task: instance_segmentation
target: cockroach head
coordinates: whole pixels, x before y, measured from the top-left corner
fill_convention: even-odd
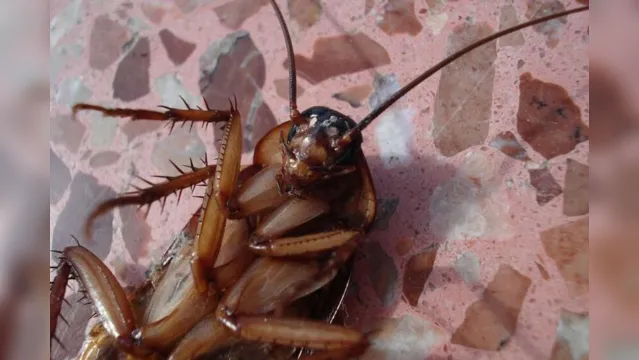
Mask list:
[[[297,110],[296,76],[295,58],[291,38],[283,16],[275,0],[270,1],[281,27],[287,50],[287,56],[289,64],[289,107],[290,119],[294,125],[288,134],[281,134],[282,168],[277,177],[278,184],[281,192],[300,196],[310,187],[322,181],[353,172],[355,168],[353,155],[359,150],[361,143],[361,129],[357,128],[356,122],[347,116],[329,108],[320,106],[312,107],[301,113]]]
[[[281,133],[281,148],[283,160],[282,168],[277,177],[278,184],[282,193],[299,196],[305,193],[312,186],[322,181],[353,172],[355,168],[355,153],[360,150],[362,139],[362,131],[387,109],[411,90],[440,70],[457,59],[482,45],[514,32],[552,19],[587,10],[590,6],[585,6],[542,17],[499,31],[471,44],[447,57],[427,70],[400,89],[379,105],[358,123],[349,117],[327,107],[312,107],[300,114],[297,109],[295,58],[291,39],[281,11],[274,0],[270,0],[282,29],[286,45],[289,64],[289,105],[290,119],[293,125],[288,135]]]
[[[278,183],[282,192],[291,194],[300,195],[307,188],[319,182],[350,173],[355,170],[355,154],[360,148],[362,141],[361,133],[357,132],[353,137],[347,135],[356,127],[357,123],[349,117],[335,110],[320,106],[315,106],[304,111],[300,115],[302,121],[297,121],[287,135],[281,134],[282,169],[278,175]]]

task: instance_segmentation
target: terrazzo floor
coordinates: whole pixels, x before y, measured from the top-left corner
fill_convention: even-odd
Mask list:
[[[589,82],[589,13],[581,13],[523,30],[485,46],[433,76],[377,119],[365,132],[364,148],[379,197],[378,216],[373,229],[356,254],[355,280],[344,306],[346,324],[365,330],[381,330],[365,359],[587,359],[589,355]],[[81,113],[74,122],[70,109],[76,102],[155,109],[159,104],[183,108],[181,97],[192,106],[203,105],[203,96],[212,108],[226,106],[227,98],[235,93],[245,122],[244,163],[249,163],[255,143],[269,129],[287,118],[286,52],[277,21],[267,1],[160,0],[124,1],[52,0],[51,5],[51,159],[50,217],[52,250],[74,244],[70,234],[79,236],[86,215],[98,202],[142,184],[135,176],[176,175],[169,159],[180,165],[205,156],[215,158],[220,131],[176,127],[171,134],[159,123],[105,117],[96,113]],[[358,120],[393,92],[450,52],[494,31],[551,12],[580,5],[575,1],[441,1],[437,0],[353,1],[280,0],[293,37],[297,63],[300,108],[325,104]],[[156,204],[146,218],[133,207],[120,209],[99,218],[92,241],[79,240],[108,264],[123,284],[135,285],[143,282],[146,268],[155,263],[200,203],[186,193],[178,206],[174,196],[169,197],[163,213]],[[62,325],[56,334],[66,347],[53,346],[52,359],[75,359],[92,310],[73,301],[62,310],[70,326]]]

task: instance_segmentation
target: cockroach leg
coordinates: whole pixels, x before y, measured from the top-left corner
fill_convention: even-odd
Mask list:
[[[208,285],[204,292],[200,292],[196,289],[193,274],[189,271],[192,250],[190,246],[186,246],[176,257],[169,266],[153,294],[142,319],[142,325],[131,334],[137,346],[165,351],[169,349],[183,336],[205,316],[213,312],[218,304],[218,292],[214,284]]]
[[[266,167],[242,186],[238,188],[238,180],[242,149],[242,130],[241,119],[235,104],[231,108],[232,116],[225,128],[220,147],[216,173],[214,178],[213,193],[219,207],[228,219],[236,219],[252,215],[270,208],[278,206],[287,198],[278,189],[277,174],[281,166]]]
[[[197,290],[201,293],[207,290],[208,282],[207,273],[211,273],[213,269],[222,244],[223,237],[227,219],[220,209],[215,197],[212,196],[214,184],[213,179],[209,179],[198,223],[191,263],[191,269]]]
[[[207,110],[199,109],[192,109],[183,98],[181,98],[185,105],[186,109],[179,109],[161,105],[160,107],[167,110],[162,112],[143,109],[117,108],[108,108],[94,104],[80,103],[73,106],[73,116],[74,120],[79,111],[88,110],[101,112],[104,116],[130,118],[133,120],[170,121],[171,132],[177,122],[183,122],[182,127],[187,122],[191,122],[191,129],[195,122],[202,122],[203,126],[205,127],[212,123],[227,122],[233,111],[211,109],[204,98],[204,102]]]
[[[60,316],[61,318],[61,310],[64,299],[65,292],[67,287],[71,272],[71,265],[67,262],[61,259],[60,264],[57,268],[57,273],[52,283],[50,293],[50,325],[51,345],[53,344],[52,340],[54,339],[60,343],[55,336],[55,334],[57,327],[57,321]],[[61,319],[66,322],[64,318]]]
[[[236,213],[237,205],[233,204],[237,188],[240,171],[243,138],[241,117],[237,108],[237,99],[235,99],[235,103],[231,103],[230,120],[226,125],[224,131],[221,141],[216,171],[212,184],[213,196],[217,202],[219,207],[224,214],[226,218],[237,218]]]
[[[195,325],[200,321],[202,317],[214,310],[217,304],[217,292],[212,285],[204,294],[200,294],[191,283],[187,294],[183,295],[183,299],[175,308],[172,312],[159,320],[142,326],[138,329],[132,332],[132,336],[137,346],[162,350],[169,349]]]
[[[350,241],[359,235],[363,234],[363,230],[350,230],[341,229],[293,237],[284,237],[276,239],[266,238],[252,237],[248,247],[257,254],[264,256],[293,256],[310,254],[324,252],[338,247]]]
[[[218,200],[214,195],[215,182],[215,178],[209,178],[196,233],[194,246],[191,263],[191,268],[195,282],[196,288],[201,292],[205,292],[207,285],[207,281],[214,280],[216,271],[215,268],[225,264],[218,264],[218,256],[227,232],[228,224],[232,227],[238,225],[244,229],[236,234],[239,238],[231,239],[232,244],[236,249],[244,244],[248,236],[248,231],[246,219],[227,219],[226,215],[219,205]],[[251,167],[238,172],[236,184],[244,177],[252,175],[256,169]],[[232,232],[229,236],[236,235]],[[227,279],[229,274],[225,273]]]
[[[323,351],[330,351],[333,355],[341,354],[351,356],[357,356],[362,354],[368,346],[368,339],[360,332],[340,326],[330,325],[323,322],[297,319],[289,319],[254,316],[243,316],[235,318],[221,310],[218,314],[218,319],[237,336],[245,340],[294,347],[301,347]]]
[[[124,291],[113,274],[106,265],[89,250],[81,246],[71,246],[63,250],[64,261],[69,263],[76,274],[87,295],[93,303],[99,315],[108,334],[116,340],[116,346],[122,350],[130,354],[144,356],[150,353],[146,350],[135,346],[131,338],[131,334],[136,328],[136,321],[130,304]]]
[[[263,221],[251,236],[249,242],[249,248],[257,254],[265,256],[290,256],[305,255],[324,252],[337,248],[349,242],[365,232],[361,229],[340,229],[296,236],[286,237],[279,237],[287,232],[331,210],[327,203],[317,199],[310,199],[290,198],[263,220]]]
[[[283,260],[260,258],[225,295],[216,311],[216,315],[219,321],[237,336],[245,340],[295,347],[303,347],[315,350],[326,351],[333,356],[358,356],[368,347],[368,341],[364,335],[356,331],[342,327],[314,321],[279,317],[283,309],[292,302],[320,288],[333,279],[341,265],[349,259],[357,245],[357,235],[333,251],[327,260],[317,267],[313,265],[317,261],[305,262],[297,262],[289,259]],[[276,316],[258,316],[276,310]],[[274,288],[269,287],[269,280],[278,286]]]
[[[85,223],[84,229],[84,233],[87,239],[91,238],[92,229],[93,223],[97,217],[117,207],[131,205],[135,205],[142,206],[146,205],[150,207],[152,203],[163,200],[170,195],[177,192],[179,201],[182,191],[187,188],[192,187],[210,178],[215,174],[216,165],[206,165],[201,168],[195,169],[191,172],[185,172],[178,176],[168,177],[163,182],[154,184],[145,180],[151,186],[144,189],[139,189],[105,201],[99,204],[89,215]]]
[[[238,342],[238,339],[224,325],[219,322],[214,314],[210,314],[205,317],[194,327],[187,333],[177,345],[171,354],[168,360],[188,360],[195,359],[204,354],[214,352]]]
[[[288,319],[283,319],[279,316],[263,316],[275,310],[282,309],[290,302],[305,296],[326,285],[335,276],[337,268],[331,263],[324,264],[317,260],[296,261],[291,259],[286,259],[262,257],[257,260],[225,294],[216,311],[216,315],[219,321],[238,337],[245,340],[295,347],[300,346],[308,347],[318,350],[343,350],[362,345],[365,341],[359,333],[337,326],[333,326],[318,322]],[[259,326],[259,322],[270,324],[266,327]],[[313,330],[306,333],[307,324]]]
[[[115,339],[107,332],[102,323],[97,323],[90,331],[79,354],[78,360],[95,360],[110,359],[114,354],[117,351],[115,345]]]
[[[193,245],[185,245],[172,261],[154,292],[143,318],[143,325],[133,333],[133,338],[142,346],[166,351],[207,315],[213,313],[218,303],[219,288],[228,286],[249,266],[253,256],[245,246],[249,230],[245,219],[227,221],[225,227],[211,231],[216,218],[225,220],[214,199],[209,198],[209,207],[203,208],[200,214],[206,214],[199,221],[196,239]],[[199,262],[205,264],[207,278],[202,278],[204,291],[197,288],[197,271],[193,271],[193,265]],[[204,237],[208,234],[216,238],[215,245],[209,243]],[[253,175],[254,169],[243,170],[242,175]],[[209,278],[214,278],[213,282],[208,282]],[[209,251],[216,254],[211,256]],[[192,271],[188,271],[190,266]]]

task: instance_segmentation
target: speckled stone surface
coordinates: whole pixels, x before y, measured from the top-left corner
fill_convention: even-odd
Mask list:
[[[365,359],[587,359],[589,352],[588,160],[589,152],[589,13],[582,13],[531,28],[484,46],[436,74],[379,117],[365,132],[363,145],[379,197],[378,220],[356,255],[355,282],[345,303],[346,323],[362,330],[380,329]],[[51,5],[51,247],[58,250],[74,242],[70,235],[80,235],[85,215],[100,201],[142,184],[135,176],[174,175],[169,159],[181,165],[205,155],[215,159],[217,130],[177,128],[171,133],[160,123],[108,118],[92,113],[80,113],[76,122],[70,118],[72,104],[83,101],[104,105],[156,109],[159,104],[183,108],[181,96],[192,106],[202,105],[204,96],[211,107],[226,106],[227,98],[235,94],[245,123],[244,163],[249,163],[255,142],[270,128],[287,119],[286,51],[274,12],[265,0],[212,1],[208,0],[122,1],[52,0]],[[293,1],[279,1],[290,26],[297,59],[300,108],[325,104],[358,120],[396,90],[443,57],[486,34],[549,12],[580,5],[575,1],[407,1]],[[122,284],[137,285],[144,279],[144,271],[157,260],[199,205],[199,199],[184,195],[178,206],[174,195],[168,198],[163,214],[156,204],[146,219],[133,208],[122,208],[98,219],[93,242],[83,242],[111,267]],[[71,359],[77,353],[91,310],[73,301],[62,310],[72,327],[61,326],[57,333],[67,350],[54,346],[53,359]]]

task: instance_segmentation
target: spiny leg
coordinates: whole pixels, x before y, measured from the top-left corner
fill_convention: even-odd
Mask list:
[[[102,214],[118,206],[135,205],[149,205],[185,188],[194,186],[200,182],[209,179],[198,226],[192,264],[192,270],[197,288],[200,292],[205,292],[207,281],[206,270],[211,270],[219,251],[226,221],[225,213],[218,209],[218,205],[224,203],[221,198],[232,196],[238,181],[240,169],[242,134],[241,127],[241,120],[237,107],[237,102],[230,102],[230,118],[225,129],[217,165],[213,166],[208,165],[200,169],[195,169],[192,165],[193,173],[184,173],[176,167],[182,174],[175,177],[165,177],[167,181],[157,184],[149,183],[152,187],[143,189],[101,203],[90,215],[85,225],[85,235],[90,238],[93,221]]]
[[[214,190],[214,197],[222,209],[227,213],[227,202],[234,194],[238,179],[240,170],[242,138],[242,129],[241,118],[237,108],[237,98],[234,103],[229,100],[231,110],[225,111],[217,111],[220,118],[215,121],[225,121],[226,125],[220,148],[220,155],[217,161],[217,165],[206,165],[202,168],[196,169],[191,162],[192,173],[185,173],[172,163],[181,174],[175,177],[159,176],[167,180],[164,182],[155,184],[145,180],[152,187],[145,189],[141,189],[104,202],[97,207],[89,216],[85,226],[85,235],[89,238],[93,221],[102,214],[118,206],[135,205],[150,205],[154,202],[165,198],[171,194],[193,186],[214,176],[213,186]],[[98,106],[85,104],[77,104],[73,110],[88,109],[101,111],[110,116],[135,117],[138,110],[124,109],[106,109]],[[167,120],[164,113],[150,112],[144,110],[151,120]],[[194,121],[205,121],[200,119]]]
[[[215,166],[208,165],[196,170],[191,163],[192,173],[184,173],[176,166],[182,174],[175,177],[166,177],[166,182],[155,184],[145,181],[152,187],[145,189],[141,189],[101,203],[89,216],[86,222],[84,231],[87,238],[91,236],[92,225],[95,219],[102,214],[116,207],[129,205],[150,206],[154,202],[164,199],[169,195],[179,191],[178,200],[183,188],[192,187],[201,182],[209,179],[198,226],[192,264],[192,270],[196,286],[200,293],[205,292],[207,283],[206,270],[211,270],[219,251],[228,212],[226,205],[227,200],[233,196],[239,179],[242,141],[242,128],[241,119],[237,106],[237,98],[234,103],[229,100],[230,108],[221,115],[226,123],[218,160]],[[116,115],[127,116],[137,116],[135,110],[107,109]],[[164,120],[164,115],[146,113],[159,120]],[[75,107],[83,107],[82,103]],[[91,105],[91,110],[96,108]]]
[[[215,179],[209,179],[198,223],[194,244],[191,263],[191,267],[196,287],[201,292],[205,292],[208,281],[216,280],[219,274],[221,276],[220,281],[224,278],[228,278],[228,269],[233,268],[233,266],[226,269],[222,269],[226,263],[221,264],[217,264],[223,241],[227,235],[234,238],[231,240],[243,248],[248,238],[248,227],[243,231],[232,232],[232,228],[239,221],[247,227],[246,219],[233,220],[229,220],[214,195],[214,189]],[[250,166],[240,172],[238,179],[241,184],[247,178],[251,179],[255,175],[256,167]],[[231,232],[227,234],[229,226],[231,227]],[[244,259],[249,258],[245,255]]]
[[[113,337],[128,336],[135,328],[135,321],[131,307],[124,291],[117,281],[115,277],[102,261],[87,249],[81,246],[71,246],[64,249],[63,253],[66,261],[72,266],[73,270],[76,274],[81,285],[101,316],[106,329]]]
[[[57,327],[57,321],[60,317],[68,326],[68,322],[62,317],[61,312],[62,304],[65,299],[64,297],[66,289],[68,285],[68,281],[71,276],[71,265],[63,259],[61,259],[60,264],[56,267],[57,273],[51,285],[50,296],[50,331],[51,347],[53,344],[53,340],[55,340],[62,345],[55,335]]]
[[[80,245],[66,247],[63,251],[50,250],[60,255],[60,271],[52,286],[52,301],[54,294],[60,294],[59,289],[63,286],[62,276],[66,274],[68,278],[76,279],[80,285],[80,290],[89,302],[95,306],[95,310],[105,328],[109,338],[114,340],[118,349],[132,355],[145,356],[151,354],[148,350],[134,345],[129,339],[132,331],[136,328],[136,320],[131,306],[124,290],[117,281],[114,275],[102,261],[87,249]]]
[[[226,125],[221,141],[218,159],[214,177],[208,180],[206,192],[204,198],[202,211],[200,215],[191,264],[191,269],[197,290],[201,293],[206,291],[209,278],[208,274],[214,274],[215,263],[221,247],[227,220],[237,218],[237,211],[230,209],[237,209],[236,205],[229,204],[236,202],[236,194],[240,177],[240,173],[243,137],[241,117],[237,108],[237,98],[234,103],[230,101],[230,119]]]
[[[214,183],[214,179],[209,179],[198,222],[191,262],[191,269],[196,289],[201,293],[206,291],[208,284],[208,278],[207,274],[211,274],[212,272],[221,247],[227,221],[226,217],[220,208],[215,197],[212,196]]]
[[[71,265],[66,259],[63,254],[63,251],[54,250],[50,250],[50,252],[58,255],[58,264],[54,266],[50,266],[50,270],[57,272],[54,278],[50,283],[50,323],[51,341],[50,346],[53,346],[53,339],[59,344],[62,349],[66,350],[55,334],[57,329],[58,318],[62,320],[68,327],[70,326],[69,322],[65,319],[61,311],[63,302],[70,306],[72,306],[65,297],[66,290],[70,285],[69,280],[76,280],[77,278],[73,272]],[[81,246],[78,239],[73,235],[71,235],[77,246]]]
[[[162,201],[162,209],[164,208],[166,197],[177,192],[179,201],[183,190],[187,188],[193,188],[198,184],[212,177],[215,173],[216,165],[206,165],[201,168],[196,168],[191,164],[192,172],[184,172],[180,169],[172,161],[172,163],[181,174],[177,176],[157,176],[167,180],[155,184],[143,179],[150,187],[123,194],[115,198],[107,200],[101,203],[89,214],[84,227],[84,232],[87,239],[90,239],[92,230],[93,223],[97,217],[117,207],[132,205],[137,205],[141,207],[145,205],[149,207],[156,201]]]
[[[106,116],[130,118],[134,121],[139,120],[162,121],[171,121],[166,125],[170,125],[172,131],[176,123],[182,122],[182,126],[190,121],[192,129],[195,122],[202,122],[204,128],[209,124],[223,122],[227,122],[233,111],[223,110],[211,109],[204,98],[206,109],[201,109],[198,105],[197,109],[192,109],[182,97],[181,98],[187,109],[178,109],[162,105],[159,106],[167,111],[156,111],[145,109],[117,108],[108,108],[97,105],[85,103],[79,103],[73,106],[73,118],[75,119],[78,111],[96,111],[100,112]]]
[[[74,266],[87,295],[95,305],[114,344],[119,350],[131,355],[141,356],[156,351],[163,352],[169,348],[205,315],[213,312],[217,303],[217,293],[213,284],[202,294],[197,291],[189,269],[191,257],[192,245],[187,243],[172,259],[163,273],[158,284],[154,286],[152,295],[143,312],[132,318],[128,318],[129,309],[135,311],[135,305],[127,304],[127,299],[137,299],[137,295],[127,294],[124,300],[118,295],[124,291],[115,280],[111,272],[101,261],[82,249],[66,248],[65,253],[68,258],[75,261]],[[118,330],[122,325],[111,317],[118,312],[122,313],[127,329],[123,331]],[[108,342],[94,343],[90,341],[92,346],[86,351],[101,352]],[[112,289],[113,294],[105,294],[105,290]],[[81,254],[73,254],[75,258],[69,255],[72,250]]]
[[[242,147],[242,128],[241,117],[237,108],[237,98],[234,103],[230,101],[230,117],[225,127],[220,146],[219,154],[214,176],[208,180],[197,231],[191,265],[191,269],[197,290],[201,293],[207,289],[207,273],[211,274],[220,250],[225,228],[229,213],[227,205],[228,199],[234,196],[237,187],[240,174]]]
[[[219,207],[228,219],[238,219],[281,204],[285,197],[280,195],[275,176],[277,172],[277,166],[264,168],[255,176],[240,187],[238,187],[238,179],[242,153],[242,147],[243,139],[241,118],[236,104],[231,107],[232,113],[231,117],[225,128],[221,141],[216,172],[214,179],[212,196],[216,199]]]
[[[238,205],[234,205],[240,170],[243,138],[241,117],[237,108],[237,98],[234,105],[229,99],[231,107],[231,114],[229,122],[225,126],[223,135],[221,140],[216,171],[213,181],[212,188],[212,194],[221,210],[227,218],[235,218],[234,213]]]

